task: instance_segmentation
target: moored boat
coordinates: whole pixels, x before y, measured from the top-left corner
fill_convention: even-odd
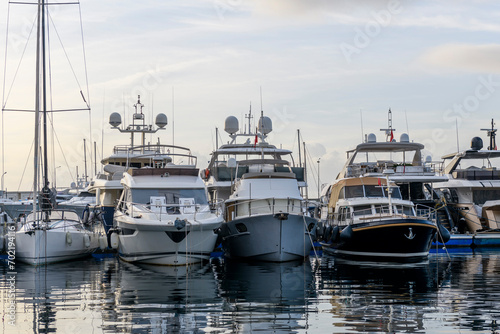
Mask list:
[[[307,203],[300,194],[300,188],[305,186],[305,168],[301,166],[292,166],[287,159],[292,159],[291,151],[277,148],[265,141],[267,134],[273,129],[270,118],[261,115],[256,133],[249,131],[238,135],[238,120],[234,117],[228,117],[225,128],[232,138],[232,142],[218,148],[213,154],[208,168],[203,172],[212,198],[225,200],[224,216],[225,220],[219,231],[225,256],[231,259],[282,262],[305,259],[311,251],[317,224],[317,220],[310,216]],[[238,137],[247,138],[243,143],[236,143]],[[249,122],[248,129],[252,128]]]
[[[199,175],[199,170],[196,166],[196,159],[187,148],[169,145],[170,157],[167,162],[148,167],[128,169],[121,181],[123,191],[114,214],[114,227],[111,231],[111,242],[117,238],[118,254],[121,259],[129,262],[162,265],[182,265],[196,263],[208,260],[217,240],[216,230],[220,227],[223,218],[220,210],[212,211],[209,205],[205,186]],[[174,159],[185,162],[175,164]],[[141,149],[140,145],[132,149]],[[152,157],[150,153],[144,155]]]

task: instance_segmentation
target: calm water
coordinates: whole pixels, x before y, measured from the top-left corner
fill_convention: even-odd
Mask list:
[[[377,265],[366,263],[351,263],[324,256],[318,260],[311,260],[304,263],[270,264],[249,264],[215,260],[210,264],[178,268],[130,265],[113,258],[84,260],[38,268],[17,264],[15,280],[9,280],[7,265],[2,265],[1,300],[2,322],[0,332],[7,333],[233,333],[359,333],[393,332],[398,333],[500,333],[500,250],[431,255],[428,262],[411,266]],[[9,325],[11,302],[9,288],[15,284],[15,325]]]

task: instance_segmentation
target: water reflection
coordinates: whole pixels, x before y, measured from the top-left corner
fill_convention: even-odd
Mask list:
[[[318,260],[294,263],[243,263],[220,261],[186,267],[139,266],[118,261],[114,258],[102,260],[91,259],[40,267],[19,264],[16,268],[16,328],[9,327],[6,296],[9,284],[5,279],[0,282],[3,301],[0,310],[4,319],[0,329],[1,333],[70,333],[75,334],[98,333],[248,333],[252,332],[299,333],[397,332],[424,333],[497,333],[500,320],[500,251],[493,252],[442,254],[433,254],[426,263],[407,265],[394,265],[340,261],[326,256]],[[8,273],[7,266],[1,266],[3,277]]]
[[[223,321],[232,324],[231,332],[248,333],[258,331],[264,331],[274,333],[291,333],[307,327],[305,320],[310,299],[315,296],[311,266],[309,262],[267,263],[243,263],[227,261],[218,266],[216,271],[221,295],[224,299],[224,308]]]

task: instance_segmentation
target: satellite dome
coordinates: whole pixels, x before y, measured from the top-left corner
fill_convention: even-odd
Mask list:
[[[232,134],[238,132],[239,128],[239,124],[238,119],[234,116],[230,116],[226,118],[225,123],[225,128],[224,128],[227,133]]]
[[[156,116],[155,124],[160,128],[161,128],[165,127],[168,123],[167,120],[167,116],[165,114],[161,113]]]
[[[479,137],[473,137],[471,141],[471,149],[474,150],[481,150],[483,147],[483,142],[481,138]]]
[[[263,116],[259,119],[258,128],[259,132],[265,135],[266,135],[272,131],[272,121],[269,117],[265,116]]]
[[[116,127],[120,125],[121,123],[121,115],[119,113],[115,112],[111,114],[109,118],[109,123],[112,127]]]
[[[404,133],[402,134],[401,134],[400,138],[400,142],[405,143],[409,143],[409,138],[408,134]]]
[[[376,141],[376,135],[372,133],[370,133],[369,135],[368,133],[367,139],[367,143],[375,143]]]

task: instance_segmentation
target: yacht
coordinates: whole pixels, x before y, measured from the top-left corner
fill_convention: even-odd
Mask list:
[[[443,175],[447,178],[447,182],[436,184],[441,191],[451,212],[453,224],[452,232],[454,237],[469,235],[474,235],[475,240],[473,242],[476,246],[480,244],[490,245],[493,243],[499,245],[500,233],[500,152],[496,149],[495,136],[496,129],[493,129],[493,120],[491,129],[487,129],[490,137],[490,144],[487,149],[483,149],[483,140],[479,137],[474,137],[471,142],[471,149],[443,156]]]
[[[157,144],[146,143],[146,135],[155,133],[160,130],[164,130],[167,123],[167,119],[166,115],[161,113],[156,116],[155,126],[146,123],[145,116],[143,112],[144,105],[140,102],[140,95],[134,106],[135,110],[132,119],[132,123],[127,126],[121,127],[122,122],[121,115],[117,112],[110,114],[109,123],[113,129],[130,135],[130,145],[117,145],[113,148],[113,152],[102,160],[103,171],[99,173],[91,182],[88,188],[88,192],[94,197],[95,205],[92,209],[100,213],[107,233],[113,225],[113,219],[116,203],[120,197],[123,189],[121,182],[122,177],[129,167],[136,168],[140,168],[156,166],[160,164],[165,164],[172,158],[169,154],[170,147]],[[136,135],[140,136],[140,143],[134,143],[134,138]]]
[[[390,124],[387,137],[386,141],[377,142],[375,134],[369,134],[366,141],[347,153],[348,159],[343,169],[333,183],[323,189],[322,198],[323,206],[321,214],[324,226],[322,246],[324,251],[342,257],[362,258],[370,260],[380,260],[410,262],[419,261],[427,258],[432,242],[436,237],[445,242],[449,240],[449,233],[443,225],[436,222],[438,215],[433,197],[434,192],[429,185],[435,182],[444,181],[443,177],[436,174],[431,167],[422,162],[421,153],[424,146],[418,143],[410,142],[407,134],[402,134],[399,142],[394,140],[394,130]],[[414,201],[420,202],[417,207]]]
[[[126,262],[159,265],[183,265],[197,263],[208,260],[217,240],[216,230],[220,227],[223,220],[221,208],[212,210],[208,202],[207,191],[196,164],[196,159],[188,148],[178,146],[157,144],[155,149],[149,145],[145,146],[134,146],[129,149],[136,152],[143,151],[143,157],[147,157],[154,162],[151,166],[128,168],[121,180],[123,190],[114,213],[114,226],[110,231],[110,245],[117,248],[119,257]],[[157,154],[157,152],[169,152],[167,158],[163,153]]]
[[[224,254],[226,258],[275,262],[302,260],[311,252],[318,221],[309,215],[307,202],[303,198],[300,191],[301,187],[305,187],[305,168],[300,166],[292,166],[288,159],[292,160],[291,151],[277,148],[265,141],[267,134],[273,130],[270,118],[261,115],[256,133],[249,132],[238,134],[238,121],[234,116],[227,117],[225,129],[233,140],[228,144],[223,145],[213,152],[211,161],[207,169],[203,172],[212,199],[225,200],[224,209],[225,221],[219,230]],[[247,139],[239,145],[236,141],[240,136]]]

